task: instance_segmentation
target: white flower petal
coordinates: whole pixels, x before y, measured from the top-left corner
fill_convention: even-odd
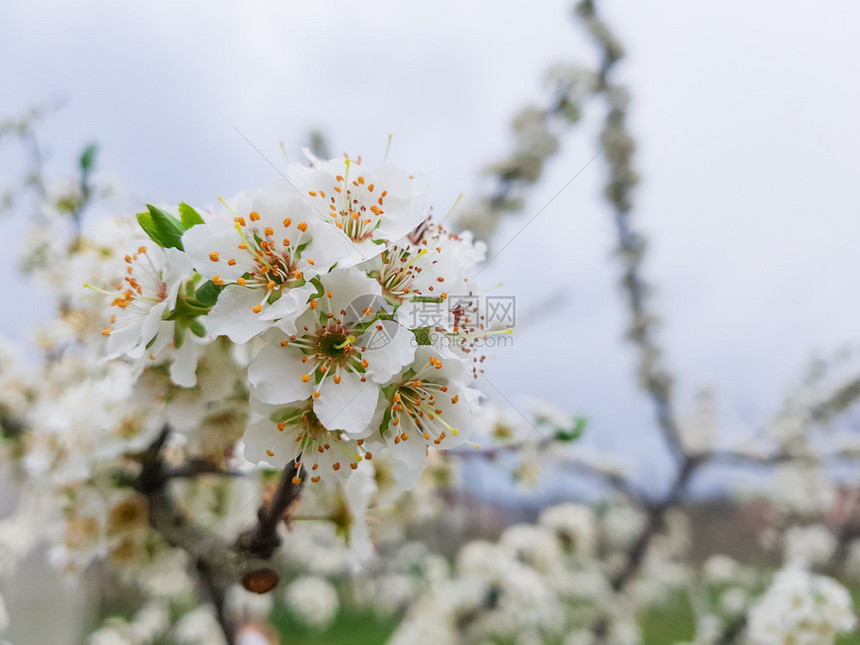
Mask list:
[[[342,430],[350,434],[361,434],[373,417],[379,395],[379,387],[369,379],[363,383],[357,374],[344,371],[340,373],[341,383],[335,383],[332,377],[328,377],[320,389],[320,396],[314,402],[314,411],[322,424],[330,430]]]
[[[259,316],[262,321],[279,321],[278,326],[288,334],[295,334],[297,317],[307,308],[309,297],[316,291],[312,284],[306,284],[302,286],[285,290],[279,299],[272,304],[266,306]]]
[[[253,306],[260,304],[261,297],[266,293],[258,290],[235,285],[228,285],[220,294],[216,303],[205,319],[205,325],[208,333],[213,336],[223,335],[229,337],[233,342],[241,344],[262,333],[271,326],[271,321],[263,319],[261,314],[253,312]]]
[[[299,454],[299,443],[295,441],[295,433],[279,432],[275,423],[268,418],[260,418],[248,426],[243,439],[244,445],[244,457],[254,463],[265,462],[277,467],[282,467]]]
[[[249,253],[238,248],[242,241],[241,237],[235,228],[232,218],[225,216],[215,216],[205,224],[199,224],[186,231],[182,237],[183,245],[197,272],[210,280],[217,275],[226,281],[232,281],[253,269],[254,263]],[[231,260],[235,260],[234,265],[227,264]]]
[[[382,320],[373,325],[362,337],[362,344],[368,348],[363,354],[364,358],[368,361],[367,375],[378,383],[384,383],[400,371],[406,365],[412,362],[416,347],[416,341],[413,333],[394,321]]]
[[[248,369],[248,380],[255,396],[262,402],[272,404],[284,404],[306,399],[312,395],[312,382],[303,382],[301,377],[305,373],[303,364],[296,352],[289,348],[284,348],[268,343],[258,353],[252,361]]]
[[[203,347],[191,338],[191,332],[187,331],[186,336],[182,345],[175,353],[174,359],[170,368],[170,376],[174,383],[182,387],[190,388],[195,386],[197,382],[197,378],[196,374],[198,359],[202,351]]]

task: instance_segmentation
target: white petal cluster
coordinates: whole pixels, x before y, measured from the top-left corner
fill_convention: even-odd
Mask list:
[[[311,627],[322,629],[329,625],[336,615],[339,607],[339,601],[337,592],[333,586],[323,578],[312,576],[303,576],[290,583],[285,592],[285,601],[291,612],[303,623]]]
[[[223,633],[218,623],[212,605],[202,605],[197,608],[185,614],[174,627],[173,634],[175,642],[179,645],[221,645],[226,643]]]
[[[311,167],[291,163],[283,180],[224,200],[217,209],[199,212],[184,204],[179,207],[181,220],[151,206],[156,225],[167,226],[164,233],[146,231],[160,244],[142,245],[124,259],[127,267],[112,303],[111,327],[105,329],[108,357],[122,356],[146,363],[170,360],[172,381],[183,387],[197,386],[203,349],[222,337],[250,349],[245,386],[250,392],[251,415],[244,438],[244,454],[251,462],[279,467],[294,459],[301,463],[297,478],[343,480],[376,451],[389,451],[397,464],[394,471],[402,487],[413,487],[426,464],[428,447],[451,448],[467,440],[479,396],[469,380],[478,373],[481,358],[475,351],[475,341],[490,332],[475,306],[450,303],[453,296],[477,296],[468,278],[484,255],[484,246],[431,222],[425,183],[391,166],[365,166],[360,159],[311,159]],[[440,314],[429,324],[420,314],[430,305]]]
[[[828,528],[820,524],[802,527],[798,526],[789,528],[783,536],[784,544],[784,562],[804,566],[825,565],[831,557],[837,546],[837,539]]]
[[[750,645],[832,645],[837,635],[851,630],[856,622],[852,609],[851,597],[847,590],[831,578],[812,574],[803,569],[790,567],[777,574],[768,590],[750,611],[748,637]]]

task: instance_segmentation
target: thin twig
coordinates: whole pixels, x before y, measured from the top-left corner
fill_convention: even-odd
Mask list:
[[[170,545],[184,550],[190,557],[200,577],[201,584],[215,608],[217,619],[228,644],[232,645],[235,640],[236,626],[225,605],[226,593],[231,585],[241,582],[246,589],[259,593],[270,591],[278,584],[278,575],[271,567],[270,560],[280,544],[277,534],[277,524],[301,492],[301,482],[297,480],[295,463],[288,464],[271,502],[260,506],[257,523],[232,542],[189,519],[177,505],[169,491],[168,485],[171,479],[206,474],[234,474],[216,471],[212,465],[202,461],[191,461],[183,467],[171,469],[166,466],[161,454],[170,432],[167,426],[140,456],[141,471],[133,487],[147,499],[150,525]]]

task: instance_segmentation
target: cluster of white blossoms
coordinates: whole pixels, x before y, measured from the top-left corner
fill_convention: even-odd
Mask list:
[[[429,216],[426,186],[391,167],[367,168],[358,160],[313,161],[311,167],[291,166],[284,179],[204,209],[151,207],[134,220],[90,218],[71,240],[62,237],[57,220],[26,243],[28,274],[55,292],[58,316],[36,333],[45,361],[34,366],[0,341],[0,453],[20,480],[22,499],[13,515],[0,521],[0,579],[28,575],[24,558],[36,544],[45,544],[49,564],[71,576],[96,564],[142,600],[134,614],[108,617],[87,642],[97,645],[224,642],[186,551],[171,546],[151,523],[147,497],[132,488],[142,470],[140,454],[169,426],[162,457],[176,503],[195,524],[231,537],[254,525],[257,500],[270,499],[279,481],[272,468],[300,460],[299,479],[322,483],[305,487],[290,511],[276,565],[285,584],[277,594],[256,596],[235,585],[224,604],[246,633],[257,635],[274,605],[285,605],[296,620],[320,629],[355,606],[400,624],[389,643],[480,644],[496,642],[635,645],[648,639],[640,617],[687,597],[696,622],[684,637],[698,645],[713,645],[747,617],[749,644],[826,643],[853,625],[845,587],[860,578],[860,539],[846,539],[854,497],[829,466],[827,455],[856,458],[858,444],[850,431],[838,444],[810,430],[827,426],[855,392],[855,367],[844,377],[805,381],[765,430],[727,453],[774,465],[772,485],[747,492],[734,518],[708,517],[702,531],[696,505],[681,509],[676,495],[656,523],[652,490],[641,491],[624,461],[581,446],[569,453],[558,448],[581,435],[585,421],[535,401],[522,409],[477,404],[473,382],[482,365],[478,341],[497,331],[478,316],[472,275],[485,250],[467,234],[455,235]],[[461,543],[453,559],[432,551],[436,543],[450,549],[456,536],[485,535],[497,513],[473,512],[490,501],[470,494],[476,458],[510,471],[521,489],[547,482],[546,470],[562,475],[572,468],[590,480],[585,497],[544,509],[534,522],[499,527],[498,540]],[[714,398],[704,391],[678,428],[684,454],[703,459],[722,450]],[[5,581],[0,604],[0,634],[20,644],[20,604]],[[538,114],[521,116],[517,130],[541,161],[552,151]],[[697,566],[702,534],[722,527],[724,518],[738,538],[725,545],[731,555],[713,555]],[[783,560],[777,574],[748,550],[755,542]],[[466,441],[487,444],[488,450],[445,450]],[[110,327],[104,330],[106,291],[110,298]],[[594,498],[591,483],[615,492]]]
[[[833,645],[838,634],[851,630],[856,623],[849,592],[833,579],[813,574],[801,567],[788,567],[777,574],[769,590],[750,611],[748,639],[752,645]]]
[[[126,273],[112,300],[111,326],[105,330],[108,358],[123,356],[148,364],[170,362],[172,380],[184,388],[197,384],[197,362],[205,347],[220,337],[255,348],[246,372],[252,414],[244,436],[245,455],[251,462],[282,466],[292,460],[300,462],[296,479],[344,478],[378,450],[391,450],[402,486],[413,486],[424,467],[428,447],[451,448],[467,441],[479,395],[471,385],[483,361],[474,348],[477,340],[501,330],[488,329],[475,304],[477,294],[469,276],[486,251],[467,234],[455,234],[431,219],[425,182],[388,165],[367,167],[358,159],[343,158],[323,161],[311,157],[311,167],[291,163],[283,178],[266,187],[243,192],[209,212],[181,204],[178,218],[153,206],[138,219],[153,242],[132,250],[126,257]],[[431,306],[439,313],[429,324],[419,313]]]

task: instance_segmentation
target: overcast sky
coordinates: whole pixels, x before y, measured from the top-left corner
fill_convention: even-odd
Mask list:
[[[478,170],[510,148],[509,121],[522,104],[547,101],[542,75],[557,61],[594,61],[594,51],[566,1],[473,3],[455,2],[222,2],[5,0],[0,6],[0,115],[7,116],[51,97],[64,97],[67,107],[47,122],[42,133],[57,173],[71,167],[85,142],[101,143],[100,168],[122,179],[132,209],[148,201],[205,203],[272,180],[275,171],[232,129],[231,122],[276,161],[281,140],[294,155],[313,126],[325,131],[333,151],[381,158],[389,131],[395,135],[391,161],[428,177],[443,213],[459,193],[473,194],[480,187]],[[721,2],[607,0],[601,4],[629,52],[618,74],[632,89],[631,131],[640,146],[635,160],[644,180],[636,195],[636,223],[652,241],[645,271],[655,286],[668,362],[680,377],[679,403],[686,406],[697,384],[716,385],[726,432],[754,425],[774,406],[813,352],[830,350],[857,339],[860,216],[856,190],[860,168],[860,43],[856,36],[860,6],[849,2]],[[539,396],[591,417],[588,444],[638,455],[640,476],[652,478],[662,463],[645,402],[634,386],[634,358],[621,341],[625,324],[616,287],[619,268],[611,261],[612,229],[608,210],[599,197],[604,168],[598,158],[526,228],[482,276],[515,298],[521,314],[562,288],[568,298],[546,309],[488,368],[489,379],[508,397]],[[496,243],[501,248],[596,152],[596,111],[564,143],[521,217],[503,226]],[[22,283],[4,281],[2,331],[20,340],[43,310]],[[11,271],[21,226],[0,222],[3,269]],[[15,173],[16,156],[0,152],[4,182]]]

